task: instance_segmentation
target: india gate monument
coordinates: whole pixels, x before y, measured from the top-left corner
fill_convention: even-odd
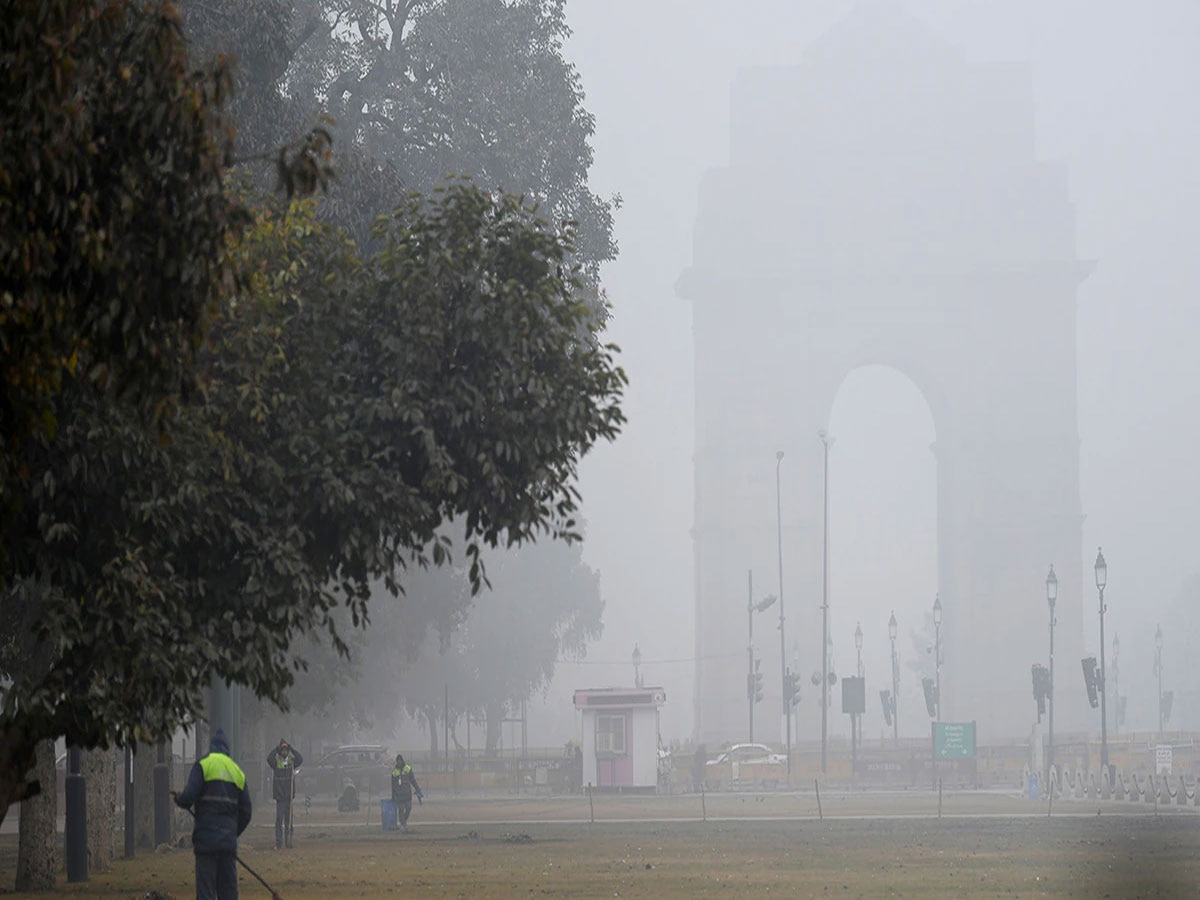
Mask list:
[[[781,568],[788,655],[796,642],[804,693],[791,722],[793,741],[810,744],[821,735],[821,704],[809,675],[821,666],[824,534],[822,433],[841,383],[860,366],[887,365],[910,378],[930,406],[935,433],[938,594],[943,612],[942,720],[976,722],[980,741],[1028,738],[1035,715],[1029,664],[1047,661],[1047,567],[1053,562],[1058,577],[1055,696],[1059,728],[1082,730],[1088,709],[1079,660],[1096,613],[1082,542],[1075,352],[1077,292],[1091,265],[1077,258],[1074,213],[1065,165],[1035,156],[1033,80],[1029,65],[975,61],[897,4],[866,0],[787,66],[743,69],[732,84],[729,162],[707,172],[700,185],[692,264],[678,277],[677,293],[692,306],[695,360],[695,738],[711,746],[747,739],[747,572],[774,594]],[[757,624],[765,697],[757,706],[758,740],[784,744],[783,653],[771,614]],[[841,691],[833,689],[828,716],[841,717]],[[867,683],[867,704],[890,683]]]

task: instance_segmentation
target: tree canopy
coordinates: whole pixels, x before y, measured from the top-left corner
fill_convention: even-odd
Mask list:
[[[483,167],[481,181],[453,180],[404,197],[392,181],[356,186],[387,209],[361,244],[363,214],[343,215],[353,236],[318,216],[314,202],[272,203],[229,187],[235,159],[225,107],[231,71],[222,61],[197,69],[173,5],[129,0],[17,1],[0,23],[0,335],[7,362],[0,399],[3,503],[0,525],[0,671],[9,681],[0,700],[0,813],[36,788],[26,780],[38,741],[60,737],[86,747],[159,739],[202,709],[202,690],[218,676],[284,708],[295,673],[306,665],[296,638],[324,631],[336,649],[346,649],[340,622],[363,623],[372,584],[399,590],[405,567],[436,565],[450,559],[449,522],[463,534],[463,571],[475,591],[483,584],[482,548],[520,545],[540,535],[576,537],[576,462],[596,441],[615,437],[623,421],[619,401],[626,379],[600,337],[605,307],[594,288],[596,264],[612,250],[602,202],[593,217],[568,215],[592,196],[563,180],[554,190],[512,184]],[[288,19],[289,53],[246,59],[278,79],[244,109],[318,109],[332,94],[318,84],[302,103],[288,96],[325,70],[297,62],[311,38],[326,49],[342,40],[350,22],[367,45],[366,13],[386,7],[246,0],[252,8]],[[342,73],[377,64],[418,30],[416,16],[458,27],[452,12],[526,15],[546,32],[523,37],[554,56],[561,41],[561,2],[407,2],[400,38],[363,46]],[[326,178],[324,134],[318,131],[279,153],[277,170],[290,191],[309,192]],[[418,171],[413,156],[366,153],[368,124],[345,124],[357,172]],[[384,85],[400,99],[428,88],[428,76],[409,66]],[[564,75],[573,110],[580,96],[569,68]],[[278,36],[263,33],[260,52]]]
[[[364,260],[338,231],[313,221],[310,206],[263,216],[244,242],[250,295],[230,301],[215,319],[213,344],[198,357],[207,391],[175,412],[167,444],[141,428],[123,401],[81,382],[58,399],[59,432],[34,441],[31,489],[12,532],[13,589],[6,612],[20,613],[41,654],[37,665],[13,671],[0,716],[0,752],[32,737],[63,736],[84,746],[159,737],[201,707],[201,690],[215,674],[286,707],[285,691],[301,661],[289,648],[295,636],[323,627],[340,643],[332,610],[343,604],[361,622],[373,579],[392,583],[405,565],[443,562],[450,549],[443,522],[462,522],[471,581],[480,586],[479,548],[574,534],[576,460],[598,439],[614,437],[623,418],[617,402],[625,377],[612,361],[613,349],[588,338],[592,314],[568,265],[570,235],[547,226],[516,199],[457,182],[427,199],[415,198],[379,227],[380,252]],[[11,780],[4,796],[20,795]]]
[[[325,213],[364,243],[375,216],[389,213],[399,192],[431,190],[448,175],[470,176],[482,187],[518,195],[539,206],[549,222],[576,222],[576,252],[585,281],[597,285],[599,265],[616,254],[611,215],[617,199],[603,200],[588,187],[595,119],[583,106],[583,88],[577,71],[562,55],[568,33],[564,0],[237,0],[223,4],[187,4],[188,31],[200,56],[227,52],[238,59],[235,111],[240,143],[264,152],[310,127],[320,116],[331,116],[338,149],[338,188],[324,204]]]

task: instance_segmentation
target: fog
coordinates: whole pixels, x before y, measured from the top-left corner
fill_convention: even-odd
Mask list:
[[[1156,3],[1150,11],[1095,0],[911,0],[900,5],[958,47],[967,60],[1028,62],[1033,86],[1037,160],[1065,163],[1075,214],[1077,257],[1097,264],[1077,291],[1076,354],[1082,543],[1081,571],[1066,574],[1082,586],[1083,649],[1097,653],[1097,599],[1090,565],[1101,545],[1108,562],[1106,638],[1120,634],[1120,693],[1130,697],[1127,729],[1154,729],[1153,630],[1164,623],[1163,685],[1177,690],[1172,727],[1199,727],[1182,696],[1198,618],[1184,588],[1199,570],[1190,553],[1200,506],[1200,481],[1189,458],[1196,438],[1197,355],[1190,345],[1200,317],[1190,293],[1197,283],[1200,132],[1193,93],[1200,80],[1200,7],[1186,0]],[[748,0],[737,7],[708,0],[572,0],[568,14],[574,33],[566,51],[581,73],[588,108],[597,118],[592,188],[623,197],[615,228],[622,252],[603,272],[613,311],[611,331],[629,376],[626,431],[614,445],[597,448],[582,464],[587,562],[599,571],[606,608],[604,634],[581,664],[563,662],[545,703],[530,704],[530,741],[541,745],[574,737],[573,689],[633,683],[631,651],[639,645],[643,678],[668,692],[660,723],[663,740],[689,737],[693,731],[695,564],[690,530],[694,525],[695,376],[691,304],[676,295],[676,281],[691,264],[700,187],[706,172],[729,164],[731,85],[746,66],[794,65],[820,36],[854,9],[856,0]],[[909,669],[922,664],[920,632],[938,587],[937,492],[930,402],[908,377],[889,367],[871,366],[854,370],[838,389],[829,420],[829,605],[835,671],[849,674],[855,665],[853,631],[862,622],[868,705],[863,727],[868,740],[884,730],[877,697],[889,669],[886,621],[893,609],[900,624],[902,735],[928,733],[918,679]],[[793,611],[817,609],[821,598],[786,588],[790,644],[796,643],[809,708],[817,703],[807,681],[819,643],[797,626]],[[777,591],[773,545],[757,551],[756,594]],[[728,653],[745,659],[745,589],[728,598],[742,630],[728,634]],[[821,471],[790,456],[781,464],[781,477],[820,485]],[[755,642],[769,656],[779,642],[771,610],[755,623]],[[776,443],[762,445],[761,491],[774,485]],[[1077,659],[1060,659],[1059,683],[1081,692]],[[1028,574],[1032,593],[1041,592],[1048,558]],[[831,733],[849,733],[844,716],[831,713]],[[1027,626],[1045,636],[1045,616]],[[1098,731],[1098,715],[1088,710],[1087,727]],[[1034,659],[1015,659],[1024,676]]]

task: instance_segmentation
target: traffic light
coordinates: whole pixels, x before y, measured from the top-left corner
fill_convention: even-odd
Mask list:
[[[799,686],[800,676],[788,670],[785,674],[783,684],[784,698],[793,708],[800,702],[801,696]]]
[[[761,702],[763,698],[763,674],[760,670],[761,659],[755,659],[755,665],[753,687],[753,696],[754,702]]]
[[[893,708],[893,704],[891,691],[886,689],[879,692],[882,705],[885,722],[888,726],[892,726]]]
[[[1162,717],[1164,723],[1170,721],[1170,717],[1173,701],[1173,691],[1169,690],[1162,693],[1161,706]]]
[[[1039,723],[1046,710],[1046,703],[1051,691],[1049,670],[1045,666],[1035,663],[1031,668],[1033,687],[1033,695],[1037,703],[1038,717]]]
[[[1099,676],[1095,657],[1088,657],[1081,660],[1082,667],[1089,701],[1091,707],[1095,708],[1099,705],[1098,692],[1101,688],[1099,682]]]
[[[929,677],[923,677],[922,683],[928,715],[932,718],[937,716],[937,689],[934,679]]]

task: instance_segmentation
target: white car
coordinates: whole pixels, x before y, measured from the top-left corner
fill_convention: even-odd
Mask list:
[[[764,744],[756,743],[741,743],[733,745],[705,764],[705,787],[711,790],[721,790],[734,786],[753,786],[774,787],[787,782],[787,757]]]

